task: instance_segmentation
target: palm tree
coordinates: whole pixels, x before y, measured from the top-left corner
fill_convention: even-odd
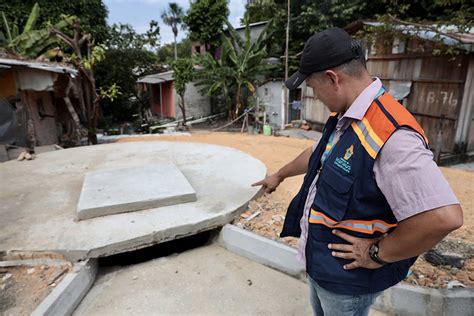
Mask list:
[[[175,61],[177,58],[177,44],[176,40],[178,33],[178,24],[182,24],[184,15],[182,7],[180,7],[177,3],[171,2],[173,3],[169,3],[169,6],[167,10],[162,13],[161,17],[163,21],[166,25],[170,26],[174,35],[174,55]]]

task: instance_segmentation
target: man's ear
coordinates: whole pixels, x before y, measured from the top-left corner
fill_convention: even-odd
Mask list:
[[[327,70],[326,72],[325,70],[325,74],[327,78],[333,84],[339,85],[339,79],[340,79],[337,73],[331,70]]]

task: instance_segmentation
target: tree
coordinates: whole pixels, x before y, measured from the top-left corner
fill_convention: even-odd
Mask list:
[[[151,21],[150,28],[146,33],[142,34],[137,33],[130,25],[124,24],[114,24],[109,29],[109,35],[108,39],[105,43],[105,57],[96,67],[95,72],[98,86],[107,87],[111,85],[116,84],[120,89],[121,94],[114,99],[101,99],[101,106],[103,110],[104,120],[102,123],[105,127],[111,123],[116,123],[133,120],[133,114],[141,114],[143,108],[150,104],[148,100],[144,100],[144,96],[137,93],[136,82],[139,77],[155,72],[157,59],[156,55],[146,48],[154,47],[159,40],[159,28]]]
[[[179,58],[172,63],[173,74],[174,82],[174,87],[177,93],[180,97],[180,101],[178,104],[181,110],[183,118],[183,125],[186,125],[185,100],[186,84],[192,80],[193,76],[193,63],[191,59],[187,58]]]
[[[174,44],[164,44],[158,48],[157,53],[158,62],[164,65],[170,65],[174,59]],[[187,37],[181,40],[181,41],[177,43],[177,55],[183,58],[192,58],[192,44],[190,39]]]
[[[176,39],[178,34],[178,25],[182,24],[184,15],[183,13],[183,9],[176,3],[172,2],[173,3],[169,3],[169,5],[168,10],[162,13],[161,17],[166,25],[170,26],[172,30],[174,37],[174,58],[176,61],[177,57],[177,43]]]
[[[0,1],[0,11],[5,12],[6,19],[19,26],[22,26],[26,24],[30,12],[37,2],[41,9],[41,14],[36,23],[36,29],[46,28],[49,22],[60,21],[62,15],[77,16],[81,21],[81,26],[84,32],[90,34],[96,43],[102,43],[107,37],[107,25],[106,21],[107,15],[107,9],[101,0],[78,0],[74,1],[52,0],[10,0],[6,1]],[[20,34],[23,30],[19,29]]]
[[[228,4],[228,0],[198,0],[192,2],[189,10],[183,20],[190,32],[190,36],[191,40],[200,42],[205,45],[206,51],[210,51],[213,56],[216,49],[220,44],[221,33],[227,20],[229,13]]]
[[[298,68],[299,60],[298,53],[302,51],[305,41],[313,34],[329,27],[346,27],[349,23],[359,20],[377,20],[394,24],[394,20],[387,15],[407,21],[428,24],[436,23],[457,25],[461,29],[467,29],[468,24],[472,27],[474,11],[471,1],[461,0],[437,0],[431,1],[423,0],[419,1],[405,0],[380,0],[374,1],[352,0],[322,0],[318,1],[308,0],[291,0],[291,4],[289,56],[289,73],[293,72]],[[275,35],[285,34],[287,12],[287,0],[256,0],[246,6],[246,11],[249,15],[250,23],[262,21],[272,17],[275,23]],[[285,49],[285,43],[283,35],[273,37],[274,44],[271,50],[274,56],[283,56]]]
[[[91,40],[91,35],[83,33],[81,28],[80,19],[76,17],[72,17],[73,23],[73,36],[68,35],[62,31],[49,26],[50,33],[56,36],[73,50],[70,61],[79,71],[76,81],[79,90],[79,102],[85,116],[86,124],[88,131],[88,139],[91,144],[97,144],[96,127],[100,111],[99,104],[99,96],[97,92],[94,74],[94,66],[104,58],[104,49],[100,46],[94,46]]]
[[[143,49],[148,48],[152,49],[159,46],[159,39],[160,29],[156,21],[152,20],[149,24],[149,30],[143,34],[139,34],[135,31],[131,25],[119,23],[120,24],[114,24],[110,27],[108,27],[108,34],[107,39],[104,44],[108,49],[117,49],[121,50],[132,49]]]
[[[55,36],[51,36],[49,29],[49,27],[39,28],[35,28],[40,14],[40,6],[36,3],[33,7],[27,21],[20,34],[18,24],[10,23],[7,19],[5,14],[2,10],[0,13],[3,23],[4,32],[0,31],[0,47],[6,48],[8,50],[12,53],[23,57],[36,58],[54,44],[57,44],[61,41]],[[59,22],[54,25],[54,28],[63,31],[73,25],[73,18],[64,16]]]
[[[229,22],[227,22],[227,31],[222,37],[222,47],[220,59],[213,62],[213,58],[210,54],[206,54],[201,59],[203,71],[197,73],[198,85],[204,85],[208,95],[213,95],[221,93],[224,97],[226,103],[230,94],[234,94],[235,97],[234,106],[229,109],[229,117],[232,119],[236,118],[242,110],[243,100],[242,100],[244,89],[252,94],[255,93],[258,81],[257,78],[271,71],[275,66],[267,64],[263,61],[268,56],[267,51],[268,43],[272,36],[273,23],[270,21],[255,41],[252,42],[249,21],[247,17],[245,18],[246,24],[244,38],[241,38]],[[229,89],[233,90],[231,93]]]

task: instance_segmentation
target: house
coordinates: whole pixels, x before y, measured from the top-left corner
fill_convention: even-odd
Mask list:
[[[387,89],[412,113],[423,128],[430,142],[431,149],[435,151],[436,159],[440,163],[453,161],[474,154],[474,126],[473,122],[474,102],[474,27],[467,34],[459,33],[453,26],[443,26],[439,33],[430,28],[424,29],[416,28],[410,25],[395,25],[394,28],[402,35],[386,37],[378,36],[373,44],[367,49],[367,68],[372,75],[380,78]],[[462,52],[457,55],[435,54],[436,48],[435,39],[442,41],[447,47],[456,45]],[[363,26],[379,27],[382,23],[372,22],[364,22]]]
[[[283,78],[271,78],[262,82],[257,89],[257,94],[259,106],[264,107],[269,122],[275,129],[280,129],[293,120],[305,120],[310,122],[317,126],[316,129],[322,130],[325,121],[329,116],[330,112],[324,104],[314,97],[313,90],[307,86],[305,81],[297,89],[288,91],[288,117],[286,120],[283,113],[285,113],[284,92],[285,87]]]
[[[78,73],[76,69],[63,64],[25,60],[20,60],[2,53],[0,57],[0,144],[32,148],[39,146],[56,144],[69,145],[77,145],[80,141],[81,133],[83,129],[79,122],[78,111],[74,109],[80,107],[77,99],[78,92],[75,88],[73,83]]]
[[[148,91],[150,96],[150,106],[152,113],[161,118],[173,118],[178,119],[183,117],[178,105],[180,97],[175,91],[173,83],[173,71],[167,71],[161,73],[153,74],[142,77],[137,80],[137,82],[141,87],[141,91]],[[191,117],[198,118],[207,116],[211,114],[211,107],[210,98],[206,95],[203,96],[193,82],[191,82],[186,85],[185,102],[187,118]]]

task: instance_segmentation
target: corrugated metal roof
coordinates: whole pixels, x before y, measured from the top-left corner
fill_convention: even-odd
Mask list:
[[[459,30],[456,26],[450,25],[437,26],[437,25],[428,26],[425,28],[419,27],[412,25],[396,24],[392,26],[406,35],[412,35],[424,39],[429,40],[440,39],[445,45],[462,47],[464,49],[468,51],[474,51],[474,26],[467,33],[459,32]],[[363,22],[363,24],[371,26],[378,27],[385,25],[384,23],[378,22]]]
[[[78,70],[74,69],[74,68],[62,65],[51,64],[42,62],[22,60],[6,58],[0,58],[0,65],[7,66],[20,66],[52,72],[59,73],[67,73],[75,76],[78,74]]]
[[[168,72],[164,72],[145,76],[138,79],[137,82],[138,83],[158,84],[164,82],[173,81],[173,71],[166,71]]]

